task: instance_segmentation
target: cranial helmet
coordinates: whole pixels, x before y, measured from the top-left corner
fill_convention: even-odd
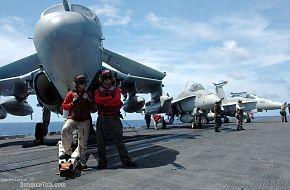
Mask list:
[[[110,79],[112,82],[113,84],[114,80],[114,79],[111,71],[109,70],[103,70],[100,77],[101,81],[102,82],[107,79]]]
[[[86,77],[84,75],[80,74],[80,75],[75,76],[74,81],[73,81],[75,85],[75,86],[83,84],[86,84],[87,82]]]

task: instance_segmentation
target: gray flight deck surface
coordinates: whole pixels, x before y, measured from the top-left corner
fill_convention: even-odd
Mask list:
[[[46,145],[31,147],[31,137],[4,140],[0,140],[0,189],[29,189],[22,185],[39,186],[31,189],[36,189],[42,184],[46,186],[53,185],[66,186],[52,189],[119,189],[123,190],[134,189],[179,189],[246,190],[290,190],[290,123],[281,123],[279,117],[267,117],[262,119],[256,119],[251,123],[245,125],[246,131],[236,131],[234,123],[224,124],[220,133],[215,133],[212,124],[203,129],[177,128],[160,130],[148,129],[136,129],[140,135],[138,135],[130,129],[125,129],[126,142],[130,155],[139,165],[136,169],[123,169],[114,146],[108,145],[108,151],[109,165],[107,170],[97,170],[97,154],[94,146],[89,148],[90,155],[87,168],[80,176],[73,179],[61,178],[58,174],[58,149],[56,145],[59,136],[49,136]]]

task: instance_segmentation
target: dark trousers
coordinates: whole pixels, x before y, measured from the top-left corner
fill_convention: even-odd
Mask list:
[[[220,128],[222,124],[222,120],[220,115],[216,115],[218,116],[215,116],[215,129],[219,129]]]
[[[123,141],[123,129],[121,121],[119,117],[120,116],[103,116],[99,115],[97,121],[97,135],[96,133],[97,139],[99,162],[103,162],[107,163],[106,154],[106,140],[109,136],[115,145],[119,153],[120,158],[122,162],[122,163],[126,163],[130,161],[131,161],[131,159],[128,155],[128,151],[127,150],[124,142]]]
[[[149,128],[151,123],[151,118],[150,120],[146,120],[146,124],[147,128]]]

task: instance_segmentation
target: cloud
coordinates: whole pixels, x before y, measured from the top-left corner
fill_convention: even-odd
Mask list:
[[[106,26],[112,26],[119,25],[123,26],[128,25],[128,24],[131,20],[131,16],[132,12],[131,10],[127,10],[123,12],[118,8],[117,9],[116,5],[105,4],[103,5],[95,5],[88,7],[92,10],[99,16],[102,17],[104,17],[104,21],[102,23]]]
[[[26,31],[25,29],[26,27],[22,19],[18,17],[1,17],[0,20],[0,45],[1,43],[0,50],[0,66],[6,65],[7,64],[11,62],[22,58],[32,54],[35,52],[35,47],[34,49],[33,41],[28,39],[25,35]]]
[[[190,38],[194,37],[194,39],[203,38],[216,38],[216,33],[214,29],[209,25],[205,23],[199,22],[190,22],[183,18],[170,18],[157,16],[155,13],[151,12],[145,16],[145,21],[150,25],[162,30],[172,32],[176,34],[174,35],[180,36],[186,38]]]
[[[134,36],[134,48],[130,48],[130,43],[121,51],[126,52],[129,45],[130,52],[126,55],[156,69],[167,72],[164,82],[165,86],[164,90],[174,96],[177,96],[178,92],[183,89],[187,80],[192,80],[200,83],[213,92],[214,90],[212,83],[222,80],[229,80],[232,85],[227,85],[228,96],[230,91],[246,91],[253,92],[259,95],[268,95],[271,93],[266,93],[279,86],[279,95],[272,96],[280,100],[290,98],[285,82],[290,80],[284,81],[278,77],[276,82],[280,81],[276,86],[271,81],[263,79],[259,76],[273,77],[272,66],[280,64],[289,64],[289,47],[290,31],[270,28],[271,22],[262,15],[255,12],[235,13],[232,15],[211,17],[204,22],[189,21],[185,18],[167,17],[162,17],[152,12],[145,15],[145,26],[150,27],[152,32],[149,38]],[[286,71],[281,71],[286,74]]]
[[[217,16],[210,18],[205,22],[187,21],[186,19],[165,17],[158,16],[154,13],[150,12],[145,17],[146,22],[151,26],[168,34],[172,38],[177,38],[180,43],[195,44],[195,49],[193,53],[204,60],[201,62],[206,62],[205,59],[210,60],[215,60],[219,62],[226,63],[236,62],[241,63],[245,63],[258,66],[268,66],[287,62],[289,59],[290,45],[289,47],[290,37],[290,30],[281,30],[270,28],[271,22],[261,15],[252,11],[253,12],[236,13],[232,15],[222,16]],[[264,60],[260,62],[263,57],[269,57],[268,61]],[[222,46],[218,45],[222,43]],[[203,52],[200,51],[202,48]]]
[[[23,26],[22,27],[24,26],[23,20],[19,17],[15,16],[13,17],[1,17],[0,20],[0,33],[1,31],[2,35],[6,35],[6,36],[12,33],[12,35],[19,34],[21,33],[14,28],[17,26],[20,28],[19,26]]]
[[[236,41],[232,40],[226,40],[228,41],[224,41],[222,46],[218,47],[210,47],[205,53],[207,57],[214,58],[219,64],[222,63],[232,64],[238,62],[242,62],[251,59],[252,56],[250,51],[245,48],[241,47],[239,47]]]

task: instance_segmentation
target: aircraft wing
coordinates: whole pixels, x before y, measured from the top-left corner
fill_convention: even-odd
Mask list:
[[[223,108],[225,113],[228,113],[228,115],[233,116],[234,116],[236,109],[236,104],[235,102],[231,102],[225,103],[223,101],[222,106]],[[244,111],[247,112],[249,112],[255,109],[256,107],[257,102],[255,101],[245,101],[242,103],[244,107]]]
[[[23,87],[27,86],[26,82],[31,82],[31,84],[34,77],[34,76],[39,70],[40,61],[39,60],[37,54],[34,54],[19,60],[11,63],[0,68],[0,95],[5,96],[20,96],[21,94],[18,95]]]
[[[141,110],[145,104],[145,108],[145,112],[149,114],[158,113],[164,113],[168,112],[171,108],[171,103],[172,97],[167,96],[163,96],[162,86],[162,80],[167,74],[163,73],[130,59],[106,49],[103,49],[102,61],[109,66],[115,70],[117,80],[122,80],[121,84],[121,88],[125,94],[129,93],[129,98],[124,104],[123,109],[127,112],[131,113],[135,110]],[[151,93],[151,100],[146,103],[144,98],[136,96],[137,93],[141,93],[146,94]]]
[[[128,90],[129,94],[144,93],[151,93],[152,99],[162,95],[162,79],[167,75],[154,69],[153,69],[135,61],[113,52],[105,49],[103,51],[103,62],[116,70],[117,74],[117,79],[122,79],[122,87]]]
[[[174,100],[173,100],[171,105],[172,107],[172,112],[175,114],[187,112],[192,112],[194,108],[195,103],[196,95],[190,95],[185,97],[184,97]]]
[[[132,75],[123,73],[116,70],[113,70],[105,66],[102,66],[102,69],[107,69],[112,71],[113,75],[115,75],[116,79],[122,81],[122,85],[123,87],[127,87],[130,89],[130,87],[134,88],[135,89],[131,89],[137,93],[150,93],[155,90],[156,85],[157,87],[161,85],[162,84],[162,80],[155,79],[137,76]]]
[[[33,71],[21,76],[8,78],[4,79],[0,79],[0,95],[5,96],[17,96],[17,90],[23,87],[26,88],[27,84],[29,83],[31,84],[36,73],[40,71],[40,69],[37,69]],[[26,90],[29,90],[29,94],[34,94],[34,93],[33,89],[28,89]],[[31,88],[32,84],[28,86]]]
[[[135,61],[118,54],[104,48],[103,53],[103,62],[104,62],[112,67],[117,70],[125,74],[128,74],[141,77],[156,79],[161,80],[166,76],[166,74],[162,72],[160,72]]]

